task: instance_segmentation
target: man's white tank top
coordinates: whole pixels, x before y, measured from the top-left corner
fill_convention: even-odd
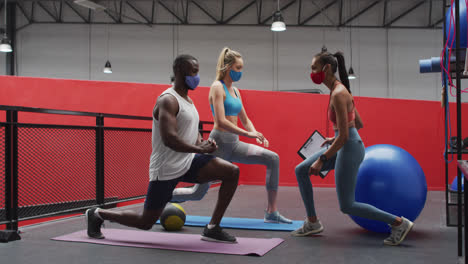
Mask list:
[[[160,133],[159,122],[153,115],[152,134],[152,153],[150,159],[149,173],[150,177],[150,181],[161,180],[169,180],[177,178],[185,174],[189,169],[195,154],[193,153],[187,153],[177,152],[164,145]],[[177,123],[177,131],[178,137],[189,144],[195,145],[198,137],[199,116],[194,104],[183,98],[171,87],[162,93],[159,97],[166,94],[170,94],[177,99],[179,106],[179,110],[176,117]]]

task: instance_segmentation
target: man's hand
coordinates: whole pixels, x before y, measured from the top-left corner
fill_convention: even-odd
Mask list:
[[[218,147],[216,143],[213,139],[209,138],[208,140],[202,140],[200,144],[199,143],[200,150],[201,148],[201,153],[211,153],[217,150]]]

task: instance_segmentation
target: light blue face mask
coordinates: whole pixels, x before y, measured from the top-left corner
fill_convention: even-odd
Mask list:
[[[231,69],[229,75],[230,73],[230,76],[233,82],[236,82],[240,80],[242,76],[242,71],[238,72]]]
[[[194,90],[196,89],[200,81],[200,78],[198,73],[196,76],[185,76],[185,82],[189,88],[189,89]]]

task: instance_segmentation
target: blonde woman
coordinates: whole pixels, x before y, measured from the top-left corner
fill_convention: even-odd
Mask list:
[[[233,82],[237,82],[241,79],[244,62],[240,53],[229,48],[225,47],[221,52],[218,59],[216,74],[216,79],[211,86],[209,96],[209,101],[214,118],[214,127],[210,134],[210,138],[216,141],[219,149],[211,154],[232,162],[247,164],[259,164],[267,166],[266,175],[266,186],[268,201],[268,205],[264,214],[264,221],[272,223],[292,223],[292,220],[286,218],[279,213],[277,209],[277,194],[279,179],[279,156],[275,153],[266,149],[269,145],[269,143],[262,133],[258,132],[249,118],[243,105],[239,89],[233,86]],[[258,144],[263,144],[264,148],[256,145],[252,144],[248,144],[239,140],[239,136],[255,138]],[[237,126],[239,118],[244,128]]]
[[[239,136],[243,136],[251,138],[256,138],[257,143],[268,147],[269,143],[262,133],[258,132],[251,121],[248,117],[242,103],[242,98],[238,89],[233,86],[233,82],[239,81],[242,76],[243,64],[243,60],[240,53],[228,48],[224,48],[219,55],[217,66],[216,79],[211,86],[209,96],[209,101],[214,118],[214,126],[210,136],[218,145],[218,150],[210,154],[226,160],[246,164],[261,164],[267,166],[266,175],[266,186],[268,201],[268,205],[264,214],[264,221],[270,223],[292,223],[292,220],[286,218],[279,213],[277,209],[277,193],[279,178],[279,157],[276,153],[256,145],[246,143],[239,140]],[[186,188],[178,188],[174,190],[173,195],[172,202],[180,202],[201,200],[209,189],[210,183],[205,183]],[[245,130],[237,126],[239,118]]]

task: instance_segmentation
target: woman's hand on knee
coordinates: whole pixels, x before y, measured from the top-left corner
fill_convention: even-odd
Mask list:
[[[265,137],[262,142],[258,137],[256,140],[258,144],[261,144],[259,145],[263,144],[265,148],[268,148],[269,146],[269,142]]]
[[[257,142],[263,142],[264,142],[265,138],[263,134],[257,131],[250,131],[247,133],[247,137],[252,138],[256,138]],[[258,143],[260,144],[262,143]]]
[[[319,175],[321,170],[323,166],[323,162],[319,159],[318,159],[310,166],[309,170],[308,175]]]

